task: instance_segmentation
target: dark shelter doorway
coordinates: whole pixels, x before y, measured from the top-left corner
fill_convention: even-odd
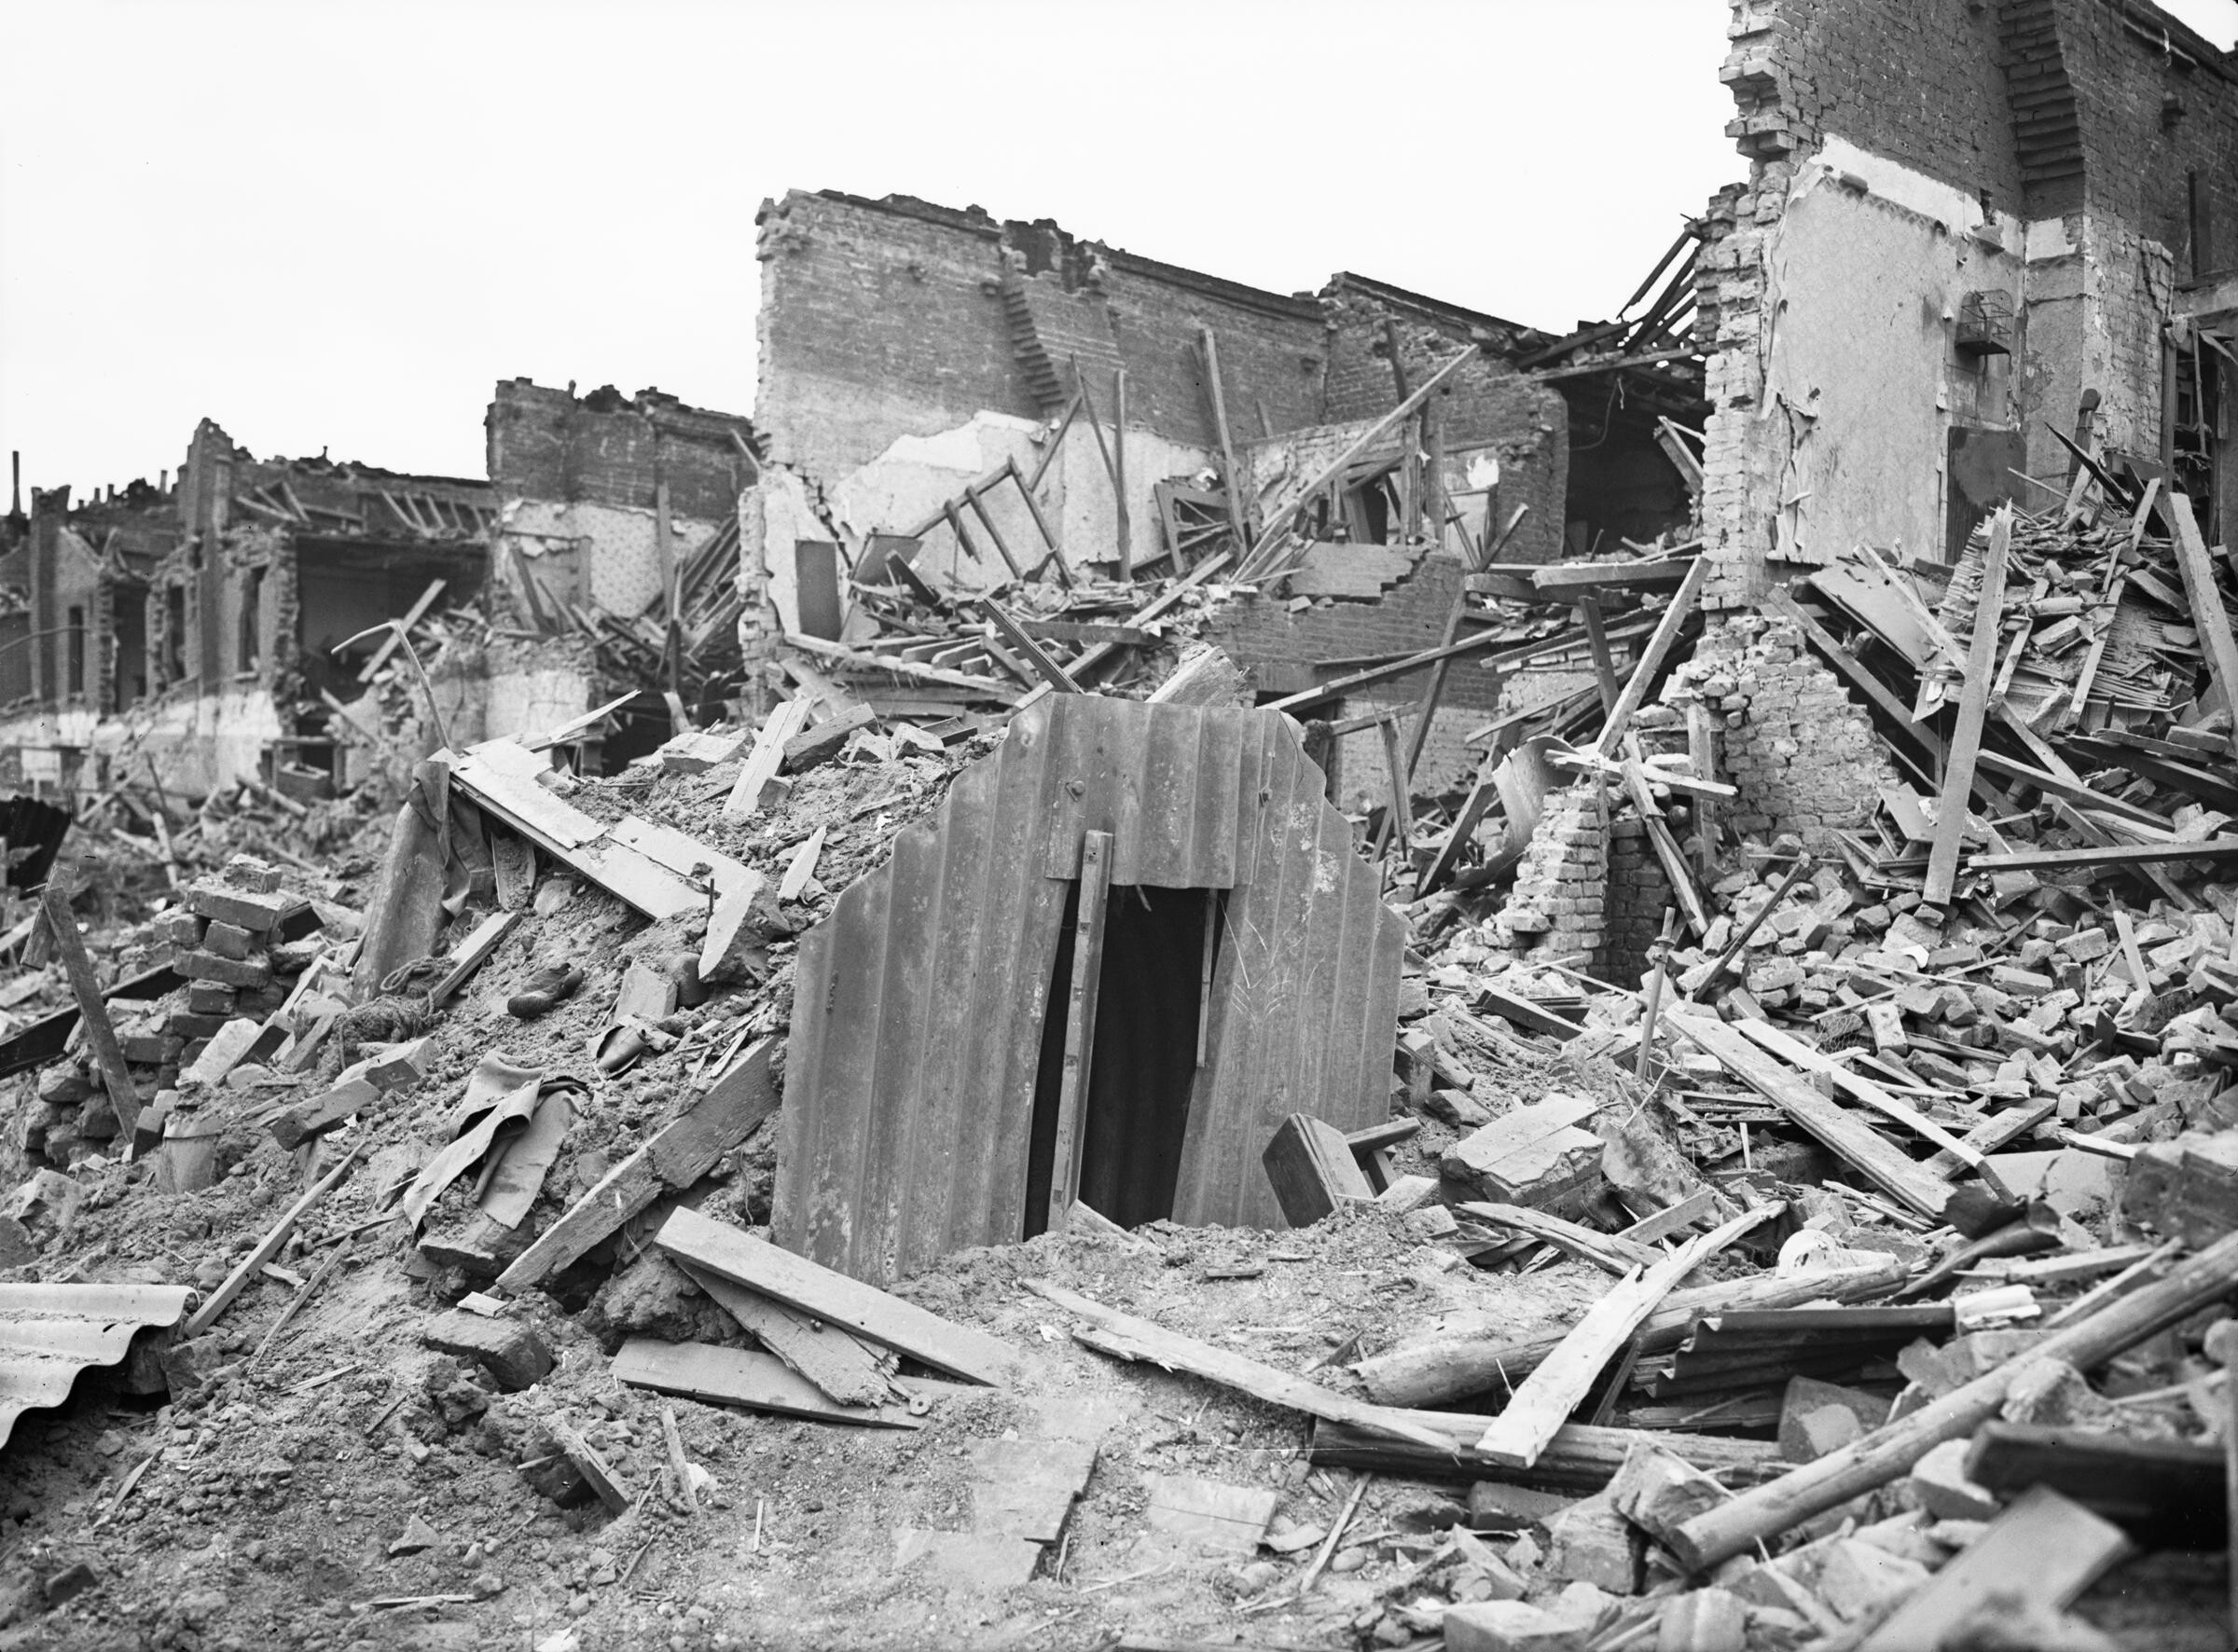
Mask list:
[[[1200,1048],[1200,1023],[1224,914],[1223,891],[1113,885],[1109,890],[1082,1128],[1081,1201],[1125,1228],[1172,1216]],[[1081,885],[1075,880],[1068,891],[1043,1029],[1030,1137],[1023,1238],[1047,1230]]]

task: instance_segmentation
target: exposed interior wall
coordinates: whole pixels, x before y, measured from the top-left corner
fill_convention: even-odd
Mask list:
[[[663,575],[657,543],[658,516],[655,509],[614,505],[589,501],[565,502],[516,497],[507,501],[493,538],[492,577],[500,585],[518,591],[521,575],[512,554],[518,549],[543,592],[565,601],[594,602],[610,613],[626,619],[644,612],[661,595]],[[680,563],[721,530],[724,522],[670,513],[670,527],[671,557]]]
[[[900,196],[874,201],[833,192],[794,191],[761,208],[757,255],[763,263],[757,420],[774,460],[824,483],[871,461],[899,435],[931,436],[962,427],[982,409],[1029,419],[1056,414],[1083,381],[1102,420],[1116,419],[1114,371],[1128,373],[1128,422],[1201,448],[1215,446],[1208,387],[1197,351],[1200,328],[1216,334],[1235,436],[1256,433],[1260,404],[1278,432],[1319,419],[1326,352],[1320,307],[1082,241],[1045,220],[1000,222],[976,208],[959,211]]]

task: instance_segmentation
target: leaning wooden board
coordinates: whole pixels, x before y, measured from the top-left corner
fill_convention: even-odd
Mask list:
[[[1863,1122],[1826,1097],[1720,1020],[1675,1009],[1666,1013],[1666,1022],[1784,1111],[1794,1122],[1897,1200],[1939,1221],[1953,1189]]]
[[[994,1337],[954,1324],[877,1288],[804,1259],[743,1231],[686,1209],[676,1210],[655,1237],[661,1249],[696,1267],[751,1288],[799,1311],[892,1348],[911,1359],[973,1382],[999,1385],[1014,1357],[1012,1351]]]
[[[610,1371],[618,1382],[710,1403],[728,1405],[821,1421],[904,1429],[922,1427],[922,1419],[901,1405],[862,1406],[839,1405],[772,1355],[711,1344],[677,1343],[642,1338],[629,1340],[615,1357]]]

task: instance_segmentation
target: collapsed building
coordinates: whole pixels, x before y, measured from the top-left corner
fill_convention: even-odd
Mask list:
[[[74,504],[67,489],[37,491],[0,570],[12,612],[0,617],[0,760],[17,783],[90,797],[127,782],[197,800],[248,778],[301,797],[328,797],[362,783],[395,737],[391,709],[365,695],[378,673],[402,669],[395,641],[373,628],[396,620],[429,651],[453,612],[480,611],[488,623],[437,666],[437,723],[457,737],[563,723],[615,688],[640,688],[650,709],[623,708],[611,732],[620,763],[672,732],[663,691],[717,705],[738,686],[733,568],[739,488],[754,471],[750,423],[648,390],[628,399],[608,387],[583,397],[518,379],[500,384],[487,415],[488,479],[414,475],[326,459],[257,461],[212,420],[198,425],[179,471]],[[421,719],[406,740],[411,759],[442,742]]]
[[[2138,0],[1940,0],[1902,8],[1735,0],[1725,71],[1748,180],[1719,194],[1612,319],[1541,332],[1349,274],[1284,297],[974,210],[795,191],[763,210],[762,386],[753,427],[666,402],[500,386],[484,495],[377,476],[425,535],[356,526],[307,466],[256,467],[208,426],[185,482],[10,526],[58,547],[13,613],[38,715],[203,717],[163,603],[146,602],[148,687],[119,678],[100,581],[137,578],[283,663],[363,613],[303,621],[302,569],[204,601],[200,558],[356,551],[399,622],[452,558],[496,606],[427,673],[325,706],[400,778],[323,812],[334,871],[288,853],[286,817],[206,804],[176,833],[155,910],[76,913],[66,856],[7,938],[12,1193],[0,1236],[0,1442],[46,1472],[7,1614],[280,1634],[338,1573],[333,1616],[402,1613],[571,1652],[587,1640],[920,1645],[1052,1633],[1145,1651],[1178,1644],[1716,1648],[2222,1645],[2238,1270],[2238,561],[2232,555],[2238,60]],[[317,1507],[203,1590],[179,1597],[173,1549],[290,1505]],[[500,702],[504,663],[576,678]],[[81,1370],[114,1369],[115,1401],[65,1400]],[[319,759],[271,736],[274,785]]]

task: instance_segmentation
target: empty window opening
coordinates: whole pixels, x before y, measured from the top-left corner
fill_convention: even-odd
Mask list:
[[[85,607],[73,605],[67,610],[67,692],[74,695],[83,695],[87,689],[87,626]]]
[[[1224,892],[1114,885],[1108,894],[1087,1081],[1083,1099],[1080,1201],[1127,1228],[1172,1216],[1192,1094],[1205,1050],[1206,1009],[1222,936]],[[1030,1139],[1023,1237],[1046,1231],[1063,1072],[1079,895],[1077,881],[1069,889],[1043,1025]]]
[[[163,666],[165,681],[173,683],[186,678],[186,589],[183,585],[174,584],[165,588],[165,628],[163,641]]]
[[[146,618],[146,591],[144,585],[120,585],[112,596],[110,605],[112,630],[113,707],[117,712],[127,709],[147,695]]]
[[[256,671],[261,664],[261,601],[266,571],[261,566],[248,569],[242,583],[239,624],[236,670],[245,673]]]

